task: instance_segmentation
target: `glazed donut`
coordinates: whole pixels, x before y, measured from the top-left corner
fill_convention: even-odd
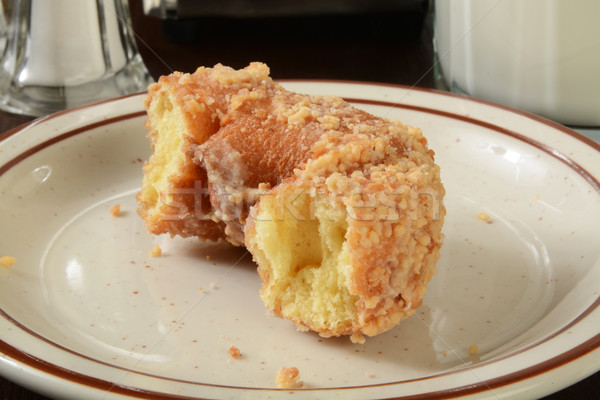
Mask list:
[[[260,295],[265,305],[277,315],[293,321],[300,330],[312,330],[324,337],[350,335],[354,342],[384,332],[413,313],[421,303],[428,283],[433,276],[443,238],[442,229],[445,212],[443,204],[444,190],[434,156],[420,130],[374,116],[351,106],[340,98],[331,96],[316,97],[290,92],[271,80],[267,66],[259,62],[238,71],[219,65],[211,69],[201,68],[191,75],[177,74],[162,78],[150,88],[147,101],[150,138],[155,151],[145,168],[144,184],[140,196],[140,212],[151,232],[198,236],[203,239],[223,238],[237,245],[244,244],[253,255],[262,283]],[[167,193],[174,187],[190,187],[201,188],[200,205],[189,203]],[[173,210],[173,203],[186,205],[177,209],[176,218],[166,225],[165,210]],[[158,118],[162,109],[175,110]]]

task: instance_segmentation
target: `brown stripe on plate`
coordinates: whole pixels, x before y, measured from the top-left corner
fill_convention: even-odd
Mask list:
[[[2,354],[22,364],[27,365],[40,371],[75,383],[87,386],[109,393],[117,393],[136,398],[186,400],[199,399],[194,397],[152,391],[141,388],[124,385],[117,382],[110,382],[55,365],[12,346],[0,339],[0,350]],[[541,364],[551,364],[550,368],[540,369],[538,364],[509,374],[468,385],[437,391],[399,397],[393,397],[402,400],[439,400],[470,395],[498,388],[527,379],[561,366],[589,353],[597,348],[600,341],[600,333],[592,338],[565,353],[548,360]],[[370,385],[341,387],[311,388],[300,389],[304,391],[318,391],[347,390],[394,385],[409,382],[435,378],[441,376],[463,371],[461,370],[424,378],[407,381]],[[226,386],[180,381],[182,383],[188,383],[200,386],[222,387],[228,389],[237,389],[257,391],[281,391],[285,389]],[[573,352],[573,358],[569,357]],[[128,370],[116,367],[123,370]]]
[[[0,166],[0,176],[1,176],[17,164],[32,155],[54,144],[92,129],[130,119],[145,115],[145,111],[139,111],[133,113],[125,114],[110,118],[87,125],[81,127],[70,131],[65,132],[57,136],[51,138],[41,143],[30,148],[12,159],[3,165]],[[47,121],[47,119],[40,120],[36,120],[20,129],[19,131],[27,127],[38,123]]]
[[[145,94],[147,92],[140,92],[138,93],[133,93],[113,98],[101,100],[62,110],[43,116],[37,118],[29,122],[24,123],[0,134],[0,142],[17,133],[22,130],[35,125],[42,123],[60,116],[87,108],[94,107],[94,106],[116,101],[136,96]]]
[[[46,361],[14,347],[0,339],[0,352],[4,356],[8,357],[22,364],[27,365],[44,373],[73,382],[100,390],[105,392],[105,394],[114,393],[142,399],[191,399],[187,397],[165,394],[127,386],[107,381],[64,368]]]

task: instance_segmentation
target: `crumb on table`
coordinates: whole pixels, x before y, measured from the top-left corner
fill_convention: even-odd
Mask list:
[[[233,358],[237,359],[241,357],[242,355],[239,349],[236,347],[232,345],[231,345],[228,350],[230,356]]]
[[[0,259],[0,265],[4,267],[9,267],[13,265],[16,262],[16,258],[11,256],[1,256]]]
[[[468,350],[468,351],[470,355],[474,355],[477,354],[478,350],[478,346],[476,345],[471,345]]]
[[[158,257],[162,255],[162,251],[160,247],[159,247],[156,243],[150,252],[150,256],[153,257]]]
[[[121,212],[121,208],[120,204],[116,204],[111,207],[110,210],[111,215],[115,217],[120,216]]]
[[[303,382],[299,380],[300,376],[298,369],[295,367],[282,367],[277,374],[276,379],[276,384],[278,388],[287,389],[300,388],[303,386]]]

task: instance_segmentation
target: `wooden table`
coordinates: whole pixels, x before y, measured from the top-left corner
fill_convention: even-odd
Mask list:
[[[140,0],[130,0],[134,30],[140,51],[151,74],[155,77],[178,70],[188,72],[201,65],[211,66],[219,62],[237,68],[243,67],[252,61],[264,61],[271,67],[272,75],[275,79],[296,78],[372,81],[402,84],[411,86],[434,87],[432,36],[432,23],[430,14],[425,18],[423,29],[419,29],[420,21],[413,19],[398,20],[391,16],[375,16],[366,21],[349,18],[342,21],[325,18],[309,18],[293,20],[250,21],[210,20],[201,25],[183,27],[188,31],[192,28],[192,34],[187,40],[194,43],[176,43],[165,40],[159,19],[143,16]],[[548,400],[587,400],[600,398],[600,372],[566,389],[547,397]],[[47,399],[0,377],[0,400],[42,400]],[[0,133],[8,130],[33,119],[0,112]],[[270,34],[275,29],[278,35]]]

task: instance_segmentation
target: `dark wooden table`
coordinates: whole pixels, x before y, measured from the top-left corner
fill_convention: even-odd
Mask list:
[[[140,0],[130,0],[134,30],[141,54],[151,73],[155,77],[175,71],[191,72],[201,65],[211,66],[219,62],[237,68],[243,67],[252,61],[262,61],[268,64],[275,79],[296,78],[329,79],[385,82],[434,88],[431,14],[422,20],[414,16],[378,15],[359,19],[352,17],[334,19],[322,17],[288,19],[244,20],[209,19],[200,23],[166,26],[168,34],[179,32],[176,41],[166,40],[161,22],[154,18],[143,15]],[[581,400],[600,399],[600,372],[545,399],[551,400]],[[47,399],[0,377],[0,400],[42,400]],[[0,132],[4,132],[29,121],[33,118],[12,115],[0,111]]]

